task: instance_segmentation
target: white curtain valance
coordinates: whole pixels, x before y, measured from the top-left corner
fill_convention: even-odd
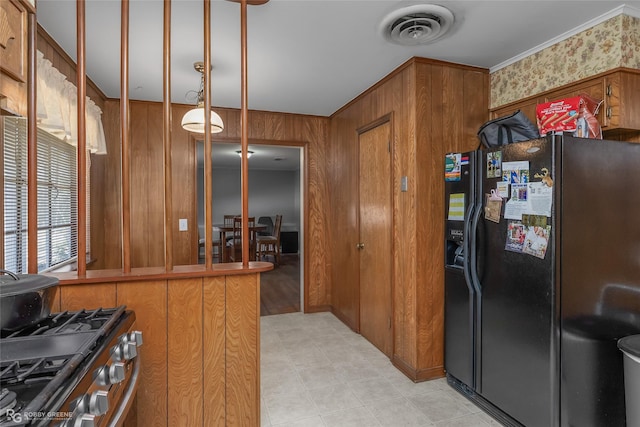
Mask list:
[[[43,53],[37,50],[37,112],[38,126],[73,146],[77,146],[77,89],[66,77],[55,68],[49,60],[45,59]],[[88,96],[85,103],[86,131],[86,147],[91,153],[100,154],[106,154],[106,143],[101,119],[102,111]]]

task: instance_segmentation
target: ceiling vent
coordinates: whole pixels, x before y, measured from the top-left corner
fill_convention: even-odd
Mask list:
[[[382,21],[380,28],[381,32],[386,39],[394,43],[404,45],[418,45],[430,43],[444,36],[451,27],[454,21],[454,16],[452,12],[443,6],[428,4],[414,5],[401,8],[387,15]]]

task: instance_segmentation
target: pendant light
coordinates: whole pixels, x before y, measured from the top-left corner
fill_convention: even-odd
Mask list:
[[[184,129],[190,132],[204,134],[205,119],[204,98],[203,94],[204,90],[204,62],[195,62],[194,65],[195,70],[201,73],[201,82],[199,92],[198,90],[197,104],[196,108],[190,110],[183,116],[181,124]],[[210,113],[211,133],[218,133],[223,131],[224,127],[221,117],[211,109]]]

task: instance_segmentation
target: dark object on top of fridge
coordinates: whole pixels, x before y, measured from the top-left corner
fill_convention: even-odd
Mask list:
[[[504,424],[529,427],[625,425],[622,357],[615,344],[620,337],[640,333],[640,268],[633,256],[640,240],[640,228],[632,226],[640,215],[640,194],[629,189],[640,188],[640,171],[636,164],[640,154],[640,144],[575,138],[565,134],[516,143],[487,150],[460,154],[460,158],[477,158],[462,171],[475,178],[464,181],[464,174],[457,174],[445,183],[446,225],[445,248],[451,248],[451,230],[461,230],[465,259],[463,268],[445,264],[445,367],[449,383]],[[451,216],[451,206],[464,199],[464,214]],[[487,204],[497,196],[503,200]]]
[[[489,148],[505,145],[516,142],[539,138],[540,136],[537,126],[530,121],[526,115],[519,110],[512,114],[491,120],[483,124],[479,129],[477,135],[484,147]]]

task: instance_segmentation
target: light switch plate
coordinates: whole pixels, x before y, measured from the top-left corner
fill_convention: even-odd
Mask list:
[[[406,176],[402,176],[401,179],[401,191],[403,192],[407,192],[408,190],[408,177]]]
[[[179,220],[179,231],[187,231],[188,229],[188,223],[186,218],[182,218],[180,219]]]

